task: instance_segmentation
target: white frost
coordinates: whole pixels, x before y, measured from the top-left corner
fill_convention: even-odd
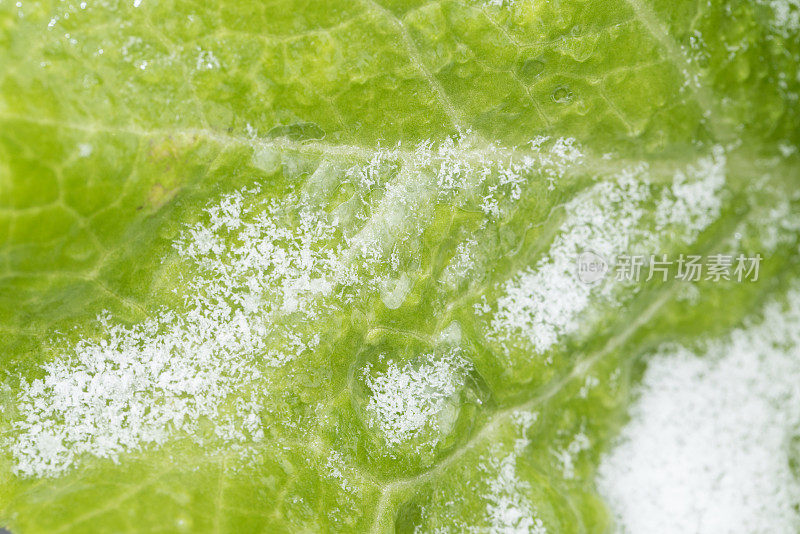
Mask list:
[[[336,253],[327,244],[336,227],[322,216],[316,215],[290,194],[280,202],[246,204],[245,198],[257,197],[259,190],[255,188],[232,193],[206,210],[206,221],[187,228],[175,247],[181,259],[191,265],[195,276],[182,282],[185,310],[180,314],[163,309],[146,321],[130,326],[115,325],[104,315],[99,322],[100,336],[80,340],[44,365],[44,378],[22,383],[17,399],[18,418],[13,424],[14,435],[7,445],[15,459],[15,472],[28,476],[52,476],[67,470],[85,454],[117,461],[121,453],[163,443],[171,437],[182,436],[201,443],[218,441],[228,450],[263,438],[260,418],[262,398],[268,382],[261,369],[281,365],[318,345],[319,337],[293,330],[291,322],[280,320],[291,313],[299,317],[299,323],[317,318],[324,310],[320,302],[347,272],[335,259]],[[294,213],[291,226],[282,220],[284,209]],[[202,434],[203,420],[211,425],[211,436]]]
[[[624,428],[621,441],[600,465],[599,486],[617,518],[619,532],[635,534],[745,533],[750,534],[790,534],[800,531],[800,481],[790,468],[790,461],[798,462],[799,449],[790,445],[800,434],[800,292],[796,288],[788,294],[788,310],[774,303],[768,306],[762,323],[735,330],[723,340],[711,342],[698,355],[684,347],[665,349],[650,361],[641,389],[641,396],[632,409],[632,421]]]
[[[378,429],[391,446],[398,445],[420,436],[426,431],[432,432],[434,440],[452,430],[458,411],[458,395],[463,385],[469,363],[452,350],[441,357],[430,354],[422,356],[419,363],[410,362],[401,366],[392,361],[388,363],[385,371],[373,374],[371,363],[363,369],[365,384],[371,392],[366,408],[370,415],[369,426]]]
[[[653,194],[647,167],[642,166],[624,171],[612,179],[599,183],[566,204],[564,222],[549,250],[534,266],[522,270],[502,285],[502,295],[497,302],[497,309],[491,320],[489,337],[501,343],[507,350],[507,343],[519,338],[527,341],[536,353],[542,354],[552,347],[564,336],[576,332],[585,321],[581,315],[598,295],[613,296],[614,276],[611,272],[601,285],[588,285],[581,282],[578,276],[576,260],[581,253],[589,250],[609,263],[618,255],[651,253],[674,237],[680,237],[686,244],[696,239],[697,235],[718,217],[721,203],[720,192],[725,179],[724,171],[725,159],[721,149],[715,149],[713,154],[676,173],[671,187],[662,191],[654,225],[645,220]]]

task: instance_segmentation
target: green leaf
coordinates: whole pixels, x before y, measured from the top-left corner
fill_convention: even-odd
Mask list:
[[[755,387],[763,405],[800,403],[788,384],[800,375],[785,357],[797,350],[795,314],[780,306],[797,298],[800,217],[800,11],[795,0],[715,0],[705,3],[511,0],[342,2],[19,1],[0,0],[0,524],[13,532],[556,532],[657,531],[628,510],[637,485],[619,486],[626,452],[650,428],[647,399],[666,395],[657,386],[668,346],[732,364],[712,348],[753,335],[761,363],[783,365],[742,380],[781,383],[779,399]],[[616,280],[624,255],[762,257],[758,279]],[[800,425],[788,411],[775,440],[768,490],[747,502],[769,502],[777,512],[740,523],[775,532],[798,523],[796,501],[768,497],[800,494],[793,443]],[[584,283],[576,263],[585,253],[604,260],[610,270],[598,283]],[[760,313],[785,326],[780,335],[750,328]],[[663,429],[665,449],[684,433]]]

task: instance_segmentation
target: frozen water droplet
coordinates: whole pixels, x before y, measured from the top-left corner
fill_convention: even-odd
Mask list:
[[[397,309],[402,305],[409,293],[413,284],[410,278],[403,272],[398,280],[391,280],[384,283],[380,293],[381,299],[386,307],[390,309]]]
[[[555,102],[565,104],[571,102],[573,99],[573,95],[571,91],[566,87],[559,87],[553,92],[552,97]]]
[[[525,80],[531,81],[539,76],[544,71],[545,65],[544,61],[537,59],[526,59],[520,67],[520,74]]]

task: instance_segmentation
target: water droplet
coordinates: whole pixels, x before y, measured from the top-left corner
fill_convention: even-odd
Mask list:
[[[397,309],[404,303],[413,285],[412,279],[408,277],[406,273],[402,273],[398,280],[387,280],[381,285],[380,296],[385,306],[390,309]]]
[[[272,138],[277,138],[284,137],[295,141],[324,139],[325,135],[325,131],[315,123],[305,122],[298,122],[286,125],[279,125],[274,127],[267,132],[267,137]]]
[[[736,77],[737,81],[742,82],[746,81],[750,76],[751,70],[750,65],[745,56],[740,54],[735,61],[733,65],[733,71]]]
[[[553,92],[552,97],[555,102],[564,104],[569,103],[573,100],[573,94],[567,87],[563,86],[558,88]]]
[[[264,145],[258,145],[255,149],[252,157],[254,166],[268,174],[271,174],[277,172],[281,164],[281,156],[279,151],[271,147]]]
[[[457,63],[465,63],[471,59],[474,55],[466,45],[459,43],[456,48],[453,54],[453,60]]]
[[[521,65],[519,69],[520,74],[526,81],[532,81],[535,79],[544,71],[545,65],[544,61],[537,59],[526,59]]]

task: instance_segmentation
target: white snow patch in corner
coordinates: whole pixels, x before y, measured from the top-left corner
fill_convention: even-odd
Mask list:
[[[788,311],[773,303],[766,308],[763,323],[733,331],[726,339],[709,343],[703,358],[682,347],[660,352],[650,362],[641,387],[641,396],[632,409],[632,421],[624,429],[619,444],[600,464],[598,484],[616,517],[618,532],[636,534],[746,533],[785,534],[800,532],[800,517],[796,507],[800,502],[800,482],[789,466],[793,443],[800,434],[800,292],[796,289],[788,295]]]

